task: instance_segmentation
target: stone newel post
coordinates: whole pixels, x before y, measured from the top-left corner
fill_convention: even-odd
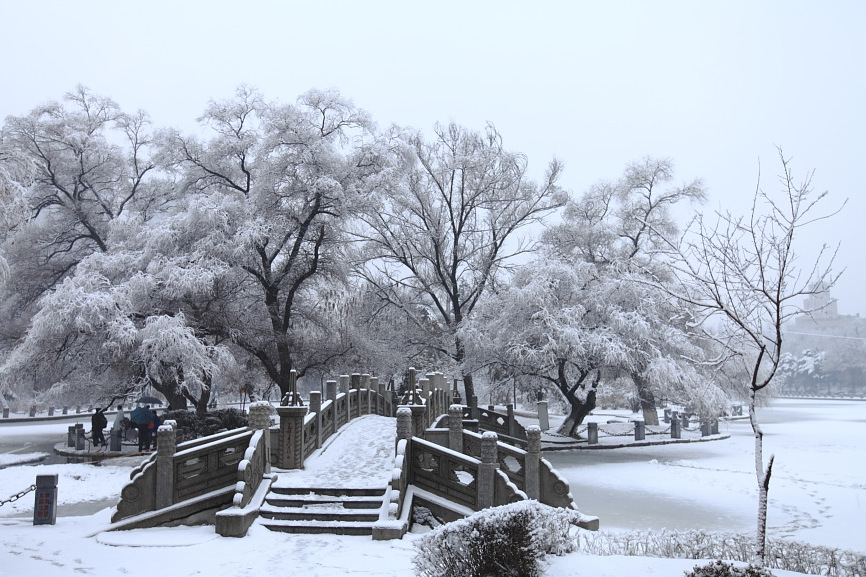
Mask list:
[[[326,399],[336,403],[337,389],[337,380],[328,380],[325,385]]]
[[[461,405],[457,404],[451,404],[448,411],[449,435],[449,449],[463,453],[463,435],[462,416],[463,410]]]
[[[413,417],[412,412],[407,406],[401,406],[397,411],[397,442],[404,439],[408,440],[413,436],[414,430],[412,422]]]
[[[525,492],[530,499],[540,499],[540,470],[541,448],[541,427],[532,425],[526,428],[527,440],[527,453],[525,459]]]
[[[498,435],[494,432],[488,431],[483,433],[481,443],[481,462],[478,469],[477,490],[477,506],[479,510],[495,505],[495,474],[499,467],[497,455],[498,449],[497,450]]]
[[[279,456],[279,467],[286,469],[303,469],[303,424],[307,411],[307,407],[278,406],[277,411],[280,421]]]
[[[408,406],[412,414],[412,418],[414,430],[414,436],[421,438],[425,438],[425,433],[427,426],[427,407],[424,405],[413,405]]]
[[[172,505],[174,498],[174,456],[176,452],[176,420],[167,420],[157,430],[156,482],[156,494],[155,505],[156,509],[161,509]]]
[[[265,450],[265,464],[264,473],[270,473],[271,465],[270,461],[271,449],[270,420],[270,404],[265,401],[259,401],[251,404],[249,408],[249,426],[253,429],[262,431]]]

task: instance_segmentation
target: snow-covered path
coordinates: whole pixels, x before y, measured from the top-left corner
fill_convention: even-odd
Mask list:
[[[372,415],[367,415],[352,420],[324,443],[322,449],[316,451],[306,460],[304,470],[274,469],[279,476],[274,486],[292,488],[313,488],[317,487],[336,488],[385,488],[389,482],[394,464],[396,433],[396,422],[394,418]]]

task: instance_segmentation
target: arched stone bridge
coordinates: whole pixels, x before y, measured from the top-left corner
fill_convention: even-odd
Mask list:
[[[173,422],[162,425],[157,434],[157,452],[131,474],[131,481],[123,488],[110,530],[210,522],[222,536],[244,536],[255,519],[272,530],[372,535],[374,539],[400,538],[409,528],[412,508],[421,504],[448,521],[482,509],[528,498],[553,506],[577,509],[566,481],[541,457],[540,428],[523,428],[515,419],[510,406],[506,413],[453,403],[442,373],[432,373],[416,381],[411,370],[409,394],[400,399],[376,379],[365,375],[344,376],[326,383],[325,394],[312,392],[306,404],[290,393],[276,409],[278,425],[271,425],[272,406],[265,402],[250,405],[249,427],[177,444]],[[385,459],[377,461],[384,469],[379,486],[329,486],[325,478],[320,486],[292,486],[292,470],[303,469],[306,459],[330,440],[354,420],[366,414],[396,418],[395,434],[383,434],[376,452]],[[338,457],[350,472],[359,455],[348,434],[342,441],[346,455]],[[598,518],[580,515],[580,526],[597,530]],[[361,462],[354,478],[369,477],[369,462]]]

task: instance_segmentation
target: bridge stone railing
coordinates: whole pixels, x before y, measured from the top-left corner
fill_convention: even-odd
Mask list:
[[[157,452],[131,472],[129,483],[121,490],[121,499],[112,518],[112,523],[119,523],[142,514],[171,508],[183,502],[189,503],[197,519],[207,518],[212,519],[216,512],[239,498],[234,493],[240,493],[240,502],[256,491],[269,465],[266,458],[269,452],[269,407],[267,403],[258,403],[250,406],[251,426],[176,444],[175,421],[168,421],[157,430]],[[154,526],[168,521],[165,514],[134,522],[137,527]],[[174,520],[181,520],[190,515],[189,510],[178,508]]]
[[[274,433],[278,435],[278,440],[272,449],[272,463],[281,468],[288,469],[302,468],[304,461],[341,427],[353,419],[363,415],[374,414],[385,416],[394,416],[396,401],[394,393],[376,378],[368,375],[340,375],[339,382],[332,380],[326,382],[325,392],[328,398],[323,401],[319,392],[311,393],[308,405],[282,406],[275,407],[279,418],[279,425]]]
[[[492,431],[478,432],[464,429],[464,406],[451,405],[446,419],[441,416],[434,421],[441,427],[423,429],[419,436],[418,417],[423,424],[431,420],[425,415],[420,415],[414,406],[399,407],[397,414],[397,452],[390,490],[389,518],[374,529],[374,538],[393,538],[401,536],[408,528],[407,493],[411,492],[427,504],[436,507],[438,498],[446,499],[455,505],[450,510],[442,505],[438,511],[446,517],[462,509],[462,514],[523,499],[531,498],[551,506],[577,509],[567,482],[541,455],[541,429],[534,425],[523,431],[527,438],[525,450],[500,441],[497,433]],[[578,525],[596,531],[600,521],[595,517],[582,515]],[[478,421],[469,420],[470,427],[476,425]],[[508,432],[519,433],[513,426]]]

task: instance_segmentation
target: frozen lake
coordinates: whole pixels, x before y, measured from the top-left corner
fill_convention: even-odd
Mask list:
[[[601,517],[602,529],[701,529],[732,532],[753,531],[756,524],[756,484],[753,452],[754,440],[748,420],[721,424],[721,431],[731,434],[730,440],[626,449],[559,452],[544,453],[546,458],[568,479],[576,503],[583,512]],[[777,455],[770,488],[768,527],[771,535],[863,551],[862,525],[866,512],[866,401],[780,400],[759,412],[764,432],[764,455]]]

